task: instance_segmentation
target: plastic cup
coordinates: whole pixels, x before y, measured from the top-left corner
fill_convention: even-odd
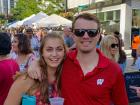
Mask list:
[[[60,97],[56,97],[52,98],[49,98],[50,104],[53,105],[63,105],[64,103],[64,98]]]
[[[22,98],[22,105],[36,105],[36,97],[35,96],[23,95]]]

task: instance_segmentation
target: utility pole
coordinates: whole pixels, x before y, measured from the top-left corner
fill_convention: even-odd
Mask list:
[[[64,0],[64,4],[65,12],[67,12],[68,8],[67,3],[69,2],[66,0]]]
[[[9,1],[7,0],[7,4],[6,15],[8,21],[8,14],[9,10],[8,12],[9,7],[8,9],[9,4],[8,6]]]
[[[7,23],[8,17],[8,11],[9,13],[8,8],[9,10],[8,3],[10,1],[6,0],[0,0],[1,6],[1,14],[3,14],[4,18],[6,21]]]

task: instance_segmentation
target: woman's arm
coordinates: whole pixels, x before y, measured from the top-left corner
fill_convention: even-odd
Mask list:
[[[20,76],[13,84],[10,89],[7,97],[5,101],[4,105],[20,105],[21,103],[22,95],[27,92],[27,91],[33,84],[34,82],[35,81],[27,77],[26,78],[24,74],[23,76]]]

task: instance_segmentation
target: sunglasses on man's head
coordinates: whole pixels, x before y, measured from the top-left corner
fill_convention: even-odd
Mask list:
[[[111,44],[111,48],[118,48],[119,46],[119,44]]]
[[[89,37],[94,37],[98,34],[99,30],[97,29],[74,29],[74,34],[78,37],[83,37],[85,34],[86,31]]]

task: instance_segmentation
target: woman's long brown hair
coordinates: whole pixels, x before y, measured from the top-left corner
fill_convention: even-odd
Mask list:
[[[34,85],[30,87],[26,93],[29,95],[33,95],[34,91],[34,90],[39,89],[41,93],[41,95],[40,100],[44,102],[49,103],[49,99],[48,86],[49,86],[48,79],[47,64],[44,59],[42,55],[43,55],[43,49],[47,40],[50,39],[59,39],[62,43],[64,47],[64,57],[60,64],[58,66],[55,74],[56,78],[57,90],[60,96],[61,92],[61,74],[63,62],[66,56],[66,47],[64,43],[64,41],[61,35],[59,35],[55,32],[51,32],[53,33],[50,33],[45,36],[44,37],[41,42],[40,51],[40,55],[39,62],[38,62],[41,69],[41,74],[42,78],[41,76],[42,80],[41,81],[37,80],[33,80],[36,82],[33,84]],[[25,76],[25,79],[29,78],[31,77],[29,77],[27,72],[22,73],[18,72],[20,73],[17,73],[14,77],[15,80],[19,78],[21,76]]]
[[[46,102],[49,103],[49,99],[48,86],[49,85],[48,80],[47,64],[44,59],[42,55],[43,53],[43,49],[47,40],[50,39],[59,39],[62,43],[64,47],[64,52],[66,55],[66,50],[65,46],[64,41],[61,35],[59,35],[55,32],[50,32],[52,33],[49,33],[45,36],[44,37],[41,42],[40,51],[40,55],[39,64],[41,68],[41,76],[42,80],[40,81],[39,86],[41,94],[41,100]],[[65,54],[64,57],[63,61],[59,64],[59,66],[57,68],[55,76],[56,76],[57,89],[60,95],[61,88],[60,83],[61,85],[61,79],[60,81],[62,66],[63,62],[65,58]]]

